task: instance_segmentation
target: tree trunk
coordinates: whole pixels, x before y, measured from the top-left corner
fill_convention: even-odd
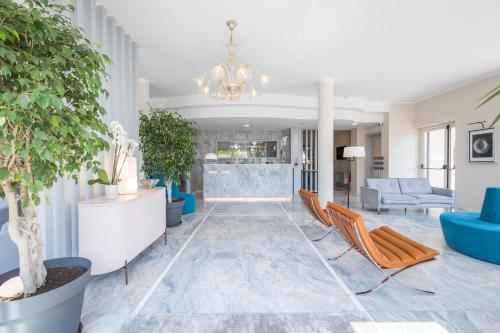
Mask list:
[[[172,188],[173,180],[171,179],[167,179],[165,183],[167,188],[167,201],[168,203],[172,203]]]
[[[35,213],[36,207],[32,201],[28,198],[28,205],[23,209],[24,217],[19,217],[18,206],[18,202],[15,191],[8,186],[3,186],[9,209],[9,235],[18,248],[19,260],[19,276],[23,283],[23,290],[25,294],[35,293],[37,289],[44,284],[47,272],[43,262],[43,244],[41,237],[40,229],[36,219]]]

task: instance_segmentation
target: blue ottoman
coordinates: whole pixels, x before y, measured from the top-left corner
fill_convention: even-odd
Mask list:
[[[462,212],[444,213],[440,215],[440,221],[445,240],[449,246],[457,251],[475,258],[494,263],[500,265],[500,188],[487,188],[481,213],[467,212]]]
[[[196,210],[196,196],[193,194],[180,192],[180,197],[184,199],[184,201],[183,214],[187,214],[194,213]]]

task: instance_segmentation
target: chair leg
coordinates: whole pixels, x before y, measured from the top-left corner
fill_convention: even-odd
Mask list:
[[[329,258],[327,260],[333,261],[338,259],[346,254],[351,250],[354,248],[352,246],[350,247],[339,255],[335,257]]]
[[[411,267],[413,266],[411,266],[405,267],[389,275],[379,267],[377,266],[386,276],[378,285],[374,287],[364,291],[357,292],[354,294],[359,295],[366,295],[371,293],[374,292],[382,287],[392,278],[403,271]],[[431,291],[413,287],[411,287],[405,284],[398,280],[397,280],[400,284],[407,288],[415,290],[419,292],[421,292],[428,295],[435,295],[436,293]]]
[[[405,215],[407,214],[407,208],[404,209]]]
[[[329,230],[326,234],[321,237],[317,239],[312,240],[313,242],[317,242],[320,241],[332,233],[334,229],[333,228]]]

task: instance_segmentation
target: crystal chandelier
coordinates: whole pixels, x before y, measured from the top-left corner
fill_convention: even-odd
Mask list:
[[[260,87],[265,88],[270,81],[270,77],[263,73],[250,67],[250,65],[241,62],[237,60],[236,53],[237,45],[234,41],[233,36],[234,29],[236,28],[237,22],[233,20],[229,20],[226,24],[230,31],[229,43],[227,44],[228,52],[228,56],[226,60],[219,63],[194,80],[200,91],[202,93],[215,99],[222,100],[239,100],[242,95],[248,94],[250,99],[259,97],[260,95],[256,89],[256,81],[260,82]],[[256,77],[260,78],[257,80]]]

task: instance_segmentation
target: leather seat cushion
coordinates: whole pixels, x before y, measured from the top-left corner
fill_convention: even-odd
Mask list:
[[[453,199],[449,197],[433,194],[411,194],[411,196],[415,197],[420,203],[425,204],[427,203],[430,204],[434,203],[439,204],[451,204],[453,203]]]
[[[400,234],[387,226],[383,226],[370,232],[370,237],[382,255],[384,260],[378,263],[384,268],[398,268],[416,264],[433,258],[439,254],[439,252],[415,241],[410,239],[405,236]]]
[[[382,203],[387,204],[418,204],[419,202],[420,201],[413,196],[400,194],[382,194],[381,199]]]

